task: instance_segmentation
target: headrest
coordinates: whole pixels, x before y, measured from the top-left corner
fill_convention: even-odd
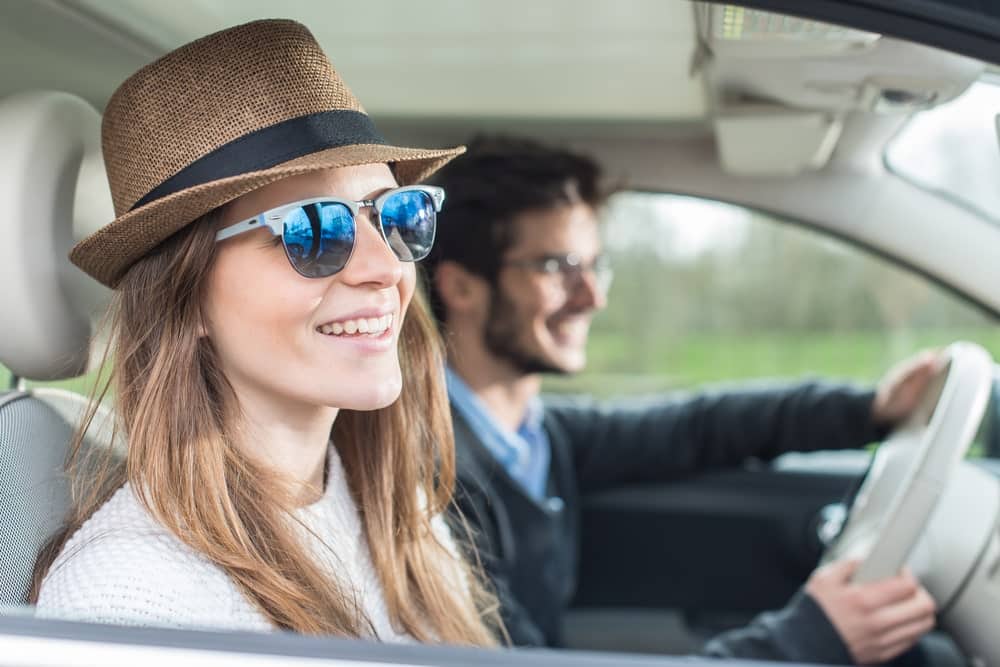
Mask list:
[[[17,94],[0,100],[0,196],[3,208],[0,225],[0,362],[21,378],[51,380],[77,376],[86,370],[93,319],[104,311],[111,293],[71,264],[66,256],[73,243],[115,217],[100,152],[100,115],[86,101],[62,92],[32,92]]]

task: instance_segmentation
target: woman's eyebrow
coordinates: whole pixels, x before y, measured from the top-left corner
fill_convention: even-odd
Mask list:
[[[393,186],[391,187],[387,187],[381,188],[371,192],[365,199],[368,200],[374,200],[383,194],[400,186]]]

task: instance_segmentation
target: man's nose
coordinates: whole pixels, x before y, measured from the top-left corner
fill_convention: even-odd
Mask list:
[[[594,267],[589,267],[582,270],[576,278],[572,299],[573,305],[581,309],[600,310],[606,307],[607,303],[606,293],[599,281],[597,273]]]

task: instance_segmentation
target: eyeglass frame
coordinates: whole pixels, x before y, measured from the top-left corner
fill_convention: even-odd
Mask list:
[[[606,295],[610,289],[614,276],[613,268],[607,255],[599,254],[591,261],[584,264],[580,255],[572,252],[563,254],[549,254],[528,258],[503,260],[500,266],[510,266],[529,269],[546,276],[561,275],[565,287],[574,286],[583,279],[583,272],[588,271],[593,272],[598,290]]]
[[[215,241],[219,242],[249,231],[262,228],[268,228],[274,236],[282,236],[284,216],[290,211],[307,205],[323,202],[341,204],[347,207],[352,212],[352,220],[355,225],[355,240],[350,253],[344,265],[345,269],[352,256],[356,245],[357,219],[362,209],[371,207],[376,213],[378,218],[370,218],[369,222],[377,229],[387,246],[391,247],[385,233],[381,218],[382,206],[388,198],[400,192],[413,191],[420,191],[429,195],[436,214],[440,213],[445,197],[445,190],[439,186],[427,185],[410,185],[390,189],[374,199],[360,200],[351,200],[330,196],[309,198],[288,203],[265,211],[255,216],[220,229],[216,234]],[[409,260],[401,259],[393,250],[393,254],[400,261],[418,261],[426,256]],[[433,247],[437,226],[435,220],[435,229],[428,247]]]

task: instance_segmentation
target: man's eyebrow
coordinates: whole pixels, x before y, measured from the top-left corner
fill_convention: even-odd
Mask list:
[[[576,257],[583,257],[580,252],[572,251],[557,251],[545,252],[543,251],[534,256],[544,258],[564,259],[575,256]]]

